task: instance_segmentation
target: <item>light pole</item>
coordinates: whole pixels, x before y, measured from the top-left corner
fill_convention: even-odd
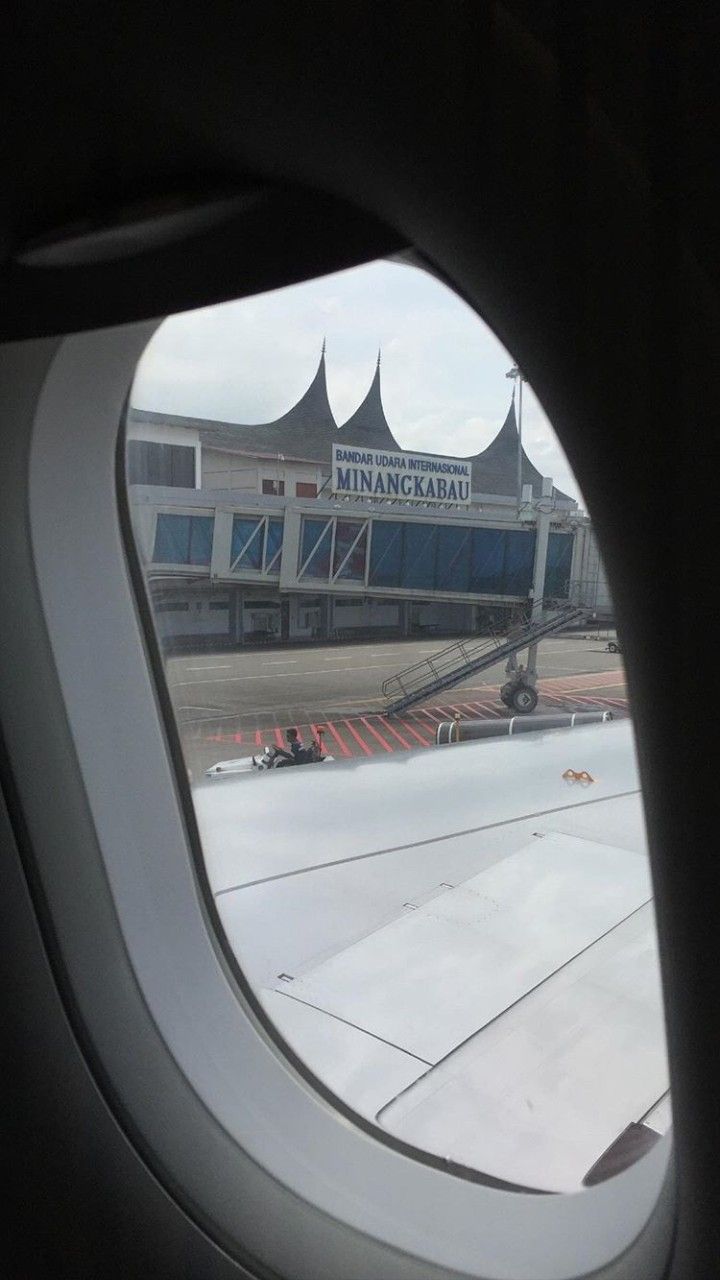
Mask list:
[[[517,423],[518,440],[517,445],[517,511],[519,517],[522,500],[522,393],[523,383],[526,379],[516,364],[507,372],[506,377],[513,380],[514,386],[518,390]]]

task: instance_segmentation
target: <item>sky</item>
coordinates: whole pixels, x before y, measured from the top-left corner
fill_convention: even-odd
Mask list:
[[[491,442],[505,419],[514,385],[505,376],[515,361],[477,314],[447,287],[420,268],[394,262],[380,261],[254,297],[175,315],[165,320],[152,338],[138,367],[131,399],[136,408],[250,424],[272,421],[288,410],[303,394],[315,374],[325,339],[329,402],[339,426],[355,411],[367,392],[381,349],[381,385],[385,413],[393,434],[403,448],[455,456],[472,456]],[[523,445],[536,468],[582,504],[582,496],[554,432],[530,386],[523,386]]]

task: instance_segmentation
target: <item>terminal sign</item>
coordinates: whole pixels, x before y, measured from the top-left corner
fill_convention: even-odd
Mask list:
[[[471,494],[471,461],[418,454],[371,450],[337,444],[332,445],[332,493],[337,496],[365,497],[370,500],[381,500],[469,506]]]

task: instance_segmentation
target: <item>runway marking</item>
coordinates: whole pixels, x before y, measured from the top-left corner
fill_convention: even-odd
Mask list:
[[[420,707],[418,709],[418,713],[426,716],[436,723],[441,723],[444,717],[436,714],[429,709]]]
[[[201,671],[221,669],[231,669],[233,664],[215,664],[209,665],[195,666],[189,666],[185,667],[185,671]]]
[[[295,679],[303,677],[313,677],[326,674],[337,674],[337,668],[328,668],[301,672],[289,673],[279,672],[244,675],[206,680],[176,681],[169,685],[171,689],[190,685],[195,687],[207,683],[221,683],[226,684],[238,682],[246,682],[258,680],[269,680],[281,678],[290,678]],[[345,671],[385,670],[384,664],[371,664],[362,666],[346,667]]]
[[[408,732],[424,747],[426,747],[434,743],[434,736],[431,740],[425,737],[406,720],[402,722],[404,729]]]
[[[490,704],[486,702],[479,702],[478,704],[479,708],[487,714],[496,718],[503,718],[504,712],[494,707]]]
[[[397,730],[390,721],[383,721],[383,727],[388,731],[407,749],[413,749],[412,744],[405,739]],[[403,728],[409,728],[409,726],[403,724]]]
[[[336,729],[332,721],[328,721],[325,725],[338,744],[343,755],[347,757],[351,757],[352,753]]]
[[[366,728],[380,743],[386,752],[392,753],[395,749],[370,723],[366,717],[359,717]]]
[[[434,741],[434,731],[431,732],[423,721],[420,721],[417,713],[411,711],[403,714],[410,716],[420,728],[417,730],[413,729],[407,720],[404,721],[405,726],[418,737],[421,734],[428,735],[427,746]]]
[[[323,722],[333,742],[333,749],[343,758],[369,757],[428,747],[434,744],[436,725],[456,714],[482,719],[502,719],[511,714],[498,702],[499,686],[484,683],[474,688],[484,697],[473,700],[408,709],[390,720],[379,711],[368,711],[368,704],[381,704],[383,699],[359,696],[344,703],[353,710],[344,718],[336,718],[343,701],[335,701],[326,706],[331,717]],[[541,714],[543,708],[567,711],[584,708],[611,709],[617,714],[628,713],[624,672],[614,671],[590,672],[543,678],[538,683]],[[249,752],[253,738],[256,748],[272,743],[284,747],[283,732],[278,726],[268,726],[263,729],[251,728],[243,731],[210,734],[200,741],[244,745]],[[198,704],[186,704],[181,710],[195,710],[206,714],[180,721],[183,726],[249,718],[251,711],[219,713]],[[265,679],[298,675],[320,675],[322,671],[297,673],[286,672],[242,677],[237,679]],[[378,670],[377,663],[346,670]],[[220,681],[189,681],[185,683],[221,683]],[[265,708],[257,708],[257,715],[268,714]],[[472,686],[461,690],[465,694],[474,691]],[[313,711],[317,716],[320,706],[313,703]],[[288,710],[287,720],[292,721],[292,710]],[[325,673],[337,674],[337,667]],[[304,732],[308,727],[303,723],[299,728]],[[293,664],[300,659],[289,659]]]
[[[372,751],[352,726],[349,720],[345,719],[343,722],[350,733],[354,737],[364,753],[368,756],[373,755]]]
[[[449,717],[452,710],[461,709],[474,719],[506,718],[506,713],[489,704],[478,701],[473,703],[458,703],[452,708],[438,707],[416,711],[408,711],[393,721],[373,713],[346,718],[338,723],[344,724],[350,740],[349,746],[339,731],[338,724],[331,719],[323,720],[324,727],[331,736],[343,757],[348,758],[362,754],[366,756],[378,755],[378,745],[386,753],[392,753],[401,748],[407,750],[417,749],[416,744],[424,748],[435,743],[434,725]],[[576,693],[570,694],[543,695],[546,702],[551,703],[559,710],[568,711],[584,707],[600,710],[610,707],[615,710],[627,711],[627,702],[621,699],[610,699],[595,695],[591,700]],[[280,727],[249,730],[257,748],[274,741],[277,746],[285,747]],[[231,743],[243,744],[243,732],[211,734],[204,738],[204,742]],[[308,728],[315,735],[318,727],[299,722],[298,726],[302,737]],[[367,742],[358,731],[360,725],[368,736]]]

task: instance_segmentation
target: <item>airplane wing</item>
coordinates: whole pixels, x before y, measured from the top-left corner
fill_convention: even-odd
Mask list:
[[[213,893],[228,939],[270,1018],[311,1071],[356,1111],[406,1142],[486,1175],[537,1189],[565,1192],[601,1180],[670,1125],[667,1067],[649,866],[631,723],[624,721],[407,753],[382,762],[351,761],[199,784],[193,793]],[[589,775],[591,782],[568,779],[567,771]]]

